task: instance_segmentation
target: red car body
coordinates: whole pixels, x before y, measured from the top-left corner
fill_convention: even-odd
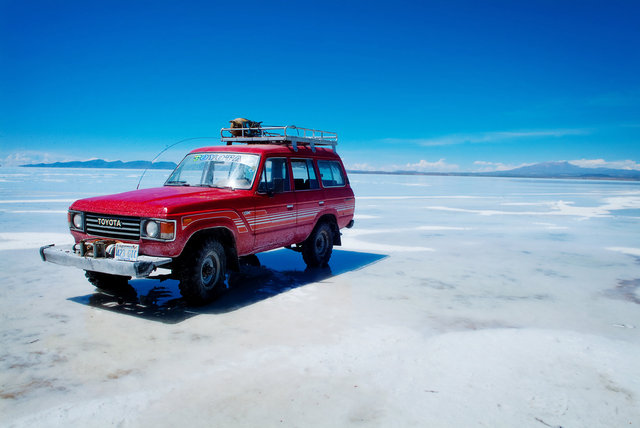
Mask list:
[[[148,218],[175,221],[175,238],[169,241],[160,241],[141,238],[132,240],[124,239],[119,241],[138,244],[141,255],[177,258],[181,255],[187,244],[196,234],[206,230],[223,229],[232,235],[237,256],[243,256],[304,242],[321,219],[332,219],[339,229],[352,224],[355,206],[355,198],[340,158],[332,149],[303,147],[295,149],[289,145],[253,144],[243,146],[220,146],[199,148],[190,153],[225,153],[256,154],[260,156],[259,166],[252,187],[247,189],[166,186],[78,200],[71,205],[70,210],[110,217]],[[317,161],[338,161],[345,178],[344,185],[325,187],[321,178],[317,189],[296,190],[294,180],[290,180],[288,189],[274,194],[259,191],[259,179],[262,175],[265,162],[271,158],[286,158],[291,177],[291,160],[310,159],[313,163],[316,175],[320,177]],[[103,236],[71,229],[76,242]],[[339,236],[334,242],[339,245]]]
[[[90,283],[101,289],[114,290],[126,288],[131,277],[144,278],[160,268],[170,269],[172,277],[178,279],[181,293],[187,302],[198,305],[209,302],[227,287],[227,271],[239,269],[242,256],[247,263],[255,264],[257,260],[247,257],[257,253],[283,247],[299,251],[310,269],[328,265],[334,245],[341,245],[340,228],[353,226],[355,199],[343,164],[335,151],[337,134],[291,126],[262,128],[221,129],[222,138],[228,145],[196,149],[186,156],[162,187],[127,192],[78,200],[69,207],[69,226],[76,243],[70,247],[50,245],[40,248],[42,260],[83,269]],[[332,145],[331,149],[319,145]],[[246,145],[230,145],[235,142]]]

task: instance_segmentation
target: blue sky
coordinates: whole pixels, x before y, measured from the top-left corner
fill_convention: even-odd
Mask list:
[[[340,137],[339,151],[350,168],[462,171],[503,169],[542,161],[569,160],[584,166],[611,166],[640,169],[640,2],[582,1],[301,2],[27,1],[0,1],[0,164],[9,165],[27,161],[49,161],[96,158],[129,160],[150,159],[167,145],[184,138],[219,135],[219,129],[238,116],[276,125],[287,124],[337,131]],[[194,147],[194,143],[179,147],[183,153]]]

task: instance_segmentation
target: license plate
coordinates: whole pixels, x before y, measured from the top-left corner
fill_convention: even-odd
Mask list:
[[[136,261],[138,256],[139,245],[135,244],[130,244],[116,243],[114,259],[124,261]]]

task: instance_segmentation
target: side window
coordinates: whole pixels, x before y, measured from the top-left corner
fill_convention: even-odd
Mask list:
[[[318,161],[318,166],[323,186],[328,187],[345,186],[345,181],[344,174],[339,162],[335,161]]]
[[[294,186],[295,190],[304,190],[319,189],[319,184],[316,175],[312,159],[302,159],[300,160],[292,160],[292,169],[294,181]]]
[[[266,193],[270,191],[276,193],[291,191],[286,158],[270,158],[265,161],[265,166],[260,181],[258,189],[259,192]]]

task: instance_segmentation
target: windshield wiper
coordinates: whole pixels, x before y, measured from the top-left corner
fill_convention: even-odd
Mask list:
[[[236,189],[231,186],[221,186],[210,184],[200,184],[197,186],[202,187],[214,188],[223,189],[227,189],[234,190]]]
[[[165,184],[165,185],[170,186],[191,186],[185,181],[174,180],[172,181],[167,181]]]

